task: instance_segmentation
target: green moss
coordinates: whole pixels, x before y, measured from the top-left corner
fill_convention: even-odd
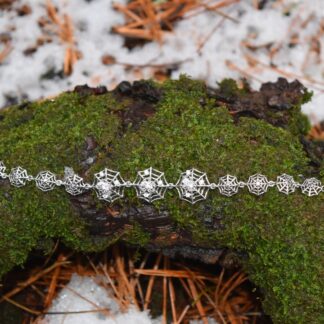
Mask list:
[[[288,127],[289,131],[297,136],[302,135],[306,135],[310,132],[311,126],[309,118],[301,112],[300,107],[311,100],[313,96],[313,92],[306,89],[303,94],[302,98],[301,98],[299,103],[293,107],[290,111]]]
[[[239,88],[236,81],[233,79],[227,78],[218,83],[219,91],[226,97],[241,96],[245,94],[246,94],[246,89],[242,88]]]
[[[320,254],[320,224],[324,209],[322,197],[310,198],[303,196],[299,193],[287,197],[270,188],[268,193],[260,198],[243,191],[231,199],[212,193],[210,194],[207,202],[210,208],[210,216],[223,215],[224,230],[220,231],[211,230],[205,227],[202,220],[206,215],[200,204],[192,206],[179,200],[175,191],[168,193],[165,200],[156,202],[157,207],[163,206],[169,209],[177,227],[190,231],[195,243],[207,246],[225,246],[248,252],[250,259],[244,264],[254,282],[263,288],[266,297],[264,303],[265,308],[277,323],[316,323],[319,316],[320,301],[322,296],[322,284],[315,279],[319,276],[321,263]],[[135,171],[151,166],[165,171],[167,180],[175,183],[180,172],[193,167],[208,173],[210,181],[217,181],[218,177],[227,173],[236,175],[243,180],[254,173],[261,172],[273,180],[278,175],[286,172],[298,178],[299,174],[307,173],[308,160],[296,135],[284,129],[274,127],[260,120],[244,118],[236,126],[225,108],[216,108],[212,100],[208,101],[202,84],[191,80],[171,81],[164,84],[165,96],[155,116],[151,118],[136,132],[129,131],[119,141],[115,141],[112,159],[99,162],[120,169],[125,176],[131,178]],[[127,195],[133,203],[139,203],[133,192]],[[201,108],[201,99],[205,99],[208,104]]]
[[[310,122],[307,116],[299,113],[300,106],[298,105],[299,106],[295,106],[293,110],[292,117],[289,121],[288,126],[289,131],[293,134],[297,136],[301,135],[305,135],[309,133],[311,126]]]
[[[303,93],[298,103],[294,105],[288,110],[275,110],[267,109],[263,112],[272,119],[279,119],[286,120],[287,124],[286,127],[289,132],[297,136],[304,135],[308,134],[310,130],[311,126],[310,122],[307,116],[301,113],[300,106],[310,101],[313,95],[313,92],[306,89]],[[244,84],[243,88],[239,88],[237,82],[232,79],[225,79],[218,83],[219,91],[223,97],[230,98],[237,97],[239,98],[245,96],[249,93],[248,85]],[[257,104],[257,101],[254,103]],[[262,102],[262,100],[259,101]]]
[[[31,174],[35,174],[41,170],[49,170],[61,176],[65,166],[72,166],[76,172],[81,172],[82,153],[87,135],[93,137],[99,144],[97,152],[104,151],[106,147],[114,138],[118,129],[119,121],[111,112],[110,107],[117,105],[110,94],[96,97],[81,97],[76,94],[64,94],[53,100],[31,104],[23,107],[17,106],[1,112],[2,119],[0,130],[0,155],[5,161],[8,168],[19,165],[27,169]],[[75,249],[92,250],[98,248],[97,243],[88,236],[85,224],[77,215],[71,206],[69,199],[63,190],[57,189],[52,192],[44,193],[36,189],[32,184],[28,184],[27,188],[10,188],[0,185],[0,275],[7,271],[14,265],[22,265],[31,249],[38,245],[39,239],[60,238]],[[101,247],[104,242],[97,242]]]
[[[313,95],[313,92],[310,92],[306,90],[303,96],[298,104],[293,106],[293,107],[290,111],[289,121],[288,126],[289,131],[293,134],[297,136],[303,135],[307,135],[311,129],[311,125],[309,120],[307,116],[300,112],[300,106],[310,101]]]
[[[310,102],[314,94],[314,92],[310,90],[306,89],[304,92],[304,94],[301,101],[301,104],[306,104],[304,103]]]
[[[151,236],[150,238],[150,233],[146,232],[143,228],[138,222],[134,221],[131,228],[125,232],[122,239],[128,243],[135,245],[139,247],[143,247],[149,243]]]
[[[99,144],[96,150],[97,160],[88,172],[89,176],[104,167],[120,170],[125,179],[133,179],[136,171],[151,166],[165,172],[168,181],[176,182],[180,172],[193,167],[207,173],[210,181],[217,182],[219,177],[227,173],[235,175],[244,180],[254,173],[260,172],[272,179],[282,173],[288,173],[298,178],[300,174],[307,174],[309,162],[297,135],[308,128],[297,104],[293,111],[295,118],[290,127],[285,129],[274,127],[263,121],[249,118],[241,118],[237,125],[225,108],[216,106],[214,100],[208,97],[203,83],[182,77],[177,81],[169,81],[159,86],[165,95],[157,105],[156,114],[145,121],[136,129],[127,129],[124,133],[120,132],[119,121],[113,111],[127,108],[128,100],[116,103],[111,95],[80,97],[75,94],[64,94],[53,101],[30,105],[21,110],[17,106],[1,113],[4,117],[0,130],[0,156],[4,157],[9,167],[19,164],[34,173],[46,168],[61,175],[65,166],[72,166],[76,172],[81,171],[82,151],[86,136],[93,136]],[[176,191],[168,191],[165,199],[154,203],[157,208],[167,208],[177,228],[186,230],[192,237],[195,244],[207,247],[223,246],[246,252],[250,256],[244,265],[252,280],[262,288],[265,296],[264,307],[276,323],[320,323],[320,317],[323,312],[323,281],[319,280],[321,273],[321,255],[324,205],[322,196],[309,198],[298,193],[286,197],[271,187],[266,195],[259,197],[249,194],[246,189],[231,198],[221,196],[216,192],[211,192],[204,204],[191,205],[179,199]],[[45,194],[28,185],[28,190],[0,186],[0,268],[3,273],[14,265],[23,263],[28,253],[41,238],[61,237],[69,246],[84,250],[99,250],[120,236],[107,237],[104,241],[95,241],[88,234],[85,224],[81,222],[63,190],[58,189]],[[130,242],[144,245],[151,239],[135,221],[133,229],[120,237]],[[222,229],[214,229],[205,225],[204,219],[222,216]],[[133,190],[126,193],[129,203],[140,204]],[[226,82],[229,93],[233,90],[233,84]]]

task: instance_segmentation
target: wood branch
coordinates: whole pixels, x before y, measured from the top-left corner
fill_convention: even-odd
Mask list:
[[[151,81],[122,82],[115,90],[108,92],[105,87],[93,88],[78,86],[74,91],[37,103],[25,103],[0,111],[0,157],[9,168],[19,165],[34,175],[43,170],[50,170],[62,178],[65,166],[71,167],[88,182],[93,181],[93,174],[106,167],[120,171],[124,179],[133,179],[138,171],[151,166],[165,172],[167,180],[174,183],[181,172],[192,166],[207,173],[210,181],[217,182],[219,177],[229,173],[244,180],[258,171],[273,179],[284,172],[301,180],[300,175],[322,179],[324,175],[324,142],[306,136],[310,128],[306,117],[300,113],[301,104],[310,99],[310,94],[300,82],[281,79],[274,83],[264,83],[259,91],[252,91],[243,79],[241,88],[232,80],[223,80],[217,89],[209,88],[201,82],[183,78],[158,85]],[[230,198],[222,196],[215,190],[210,192],[207,199],[194,205],[181,201],[176,192],[168,193],[164,200],[151,204],[140,201],[130,189],[124,197],[111,204],[100,201],[93,191],[77,196],[69,196],[62,187],[45,193],[30,184],[22,188],[13,188],[7,180],[0,180],[0,273],[4,273],[16,264],[22,264],[32,249],[45,246],[58,239],[77,250],[98,251],[118,240],[123,240],[130,244],[143,246],[150,251],[161,251],[165,255],[173,257],[179,255],[209,263],[220,261],[223,266],[231,268],[243,266],[251,275],[251,279],[262,288],[266,296],[265,308],[277,322],[283,322],[283,309],[291,308],[290,323],[303,316],[304,322],[312,323],[319,315],[314,300],[320,300],[321,284],[317,279],[321,263],[320,242],[321,219],[324,212],[323,195],[309,198],[299,192],[287,197],[271,189],[262,197],[253,196],[245,190]],[[136,281],[129,282],[121,277],[120,283],[132,294]],[[198,277],[196,282],[184,282],[190,294],[195,295],[194,286],[200,282]],[[181,314],[171,314],[179,321],[190,308],[186,307]],[[144,294],[146,302],[152,293],[149,289]],[[135,270],[136,275],[144,275],[143,270]],[[168,281],[164,290],[168,294]],[[295,292],[292,286],[301,288]]]

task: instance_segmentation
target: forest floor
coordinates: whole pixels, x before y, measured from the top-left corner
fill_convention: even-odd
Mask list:
[[[324,2],[320,0],[223,0],[131,1],[127,5],[125,0],[112,1],[102,0],[36,0],[32,2],[21,0],[0,0],[0,108],[26,99],[31,100],[51,96],[85,83],[91,86],[104,85],[111,89],[124,79],[130,81],[142,78],[154,78],[160,80],[167,78],[177,78],[182,73],[204,80],[213,87],[224,78],[233,78],[239,81],[244,78],[250,82],[253,88],[258,88],[262,82],[274,81],[280,76],[290,80],[298,79],[314,93],[313,100],[303,107],[314,125],[324,119]]]

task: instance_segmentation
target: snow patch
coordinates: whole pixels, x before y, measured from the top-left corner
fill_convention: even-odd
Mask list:
[[[135,307],[131,307],[124,313],[121,312],[118,304],[111,296],[111,291],[106,291],[108,290],[97,283],[105,278],[95,278],[73,274],[69,283],[61,291],[54,300],[48,312],[52,313],[62,313],[59,314],[46,315],[43,319],[39,321],[39,324],[55,324],[59,323],[70,324],[123,324],[127,323],[132,324],[156,324],[159,323],[151,319],[148,312],[144,311],[138,311]],[[84,312],[85,311],[94,311],[97,309],[107,309],[107,313],[99,312]],[[76,314],[61,314],[64,312],[83,312]]]
[[[37,21],[42,16],[46,16],[46,1],[36,0],[30,3],[32,14],[19,16],[16,11],[0,11],[0,32],[11,36],[12,51],[0,66],[0,107],[14,102],[15,98],[33,100],[43,97],[51,96],[72,88],[77,85],[86,83],[92,86],[105,85],[110,89],[123,80],[131,80],[154,77],[154,69],[144,65],[181,62],[170,77],[177,78],[182,73],[204,80],[212,87],[224,78],[239,79],[246,76],[256,90],[262,82],[274,81],[281,76],[285,76],[290,80],[297,78],[315,93],[314,100],[303,107],[303,111],[310,117],[313,123],[324,119],[324,64],[324,36],[319,34],[319,27],[324,18],[324,0],[289,0],[282,2],[269,3],[263,10],[256,10],[250,1],[241,1],[237,4],[221,9],[235,20],[226,19],[214,12],[206,12],[183,19],[176,24],[174,31],[166,36],[162,45],[153,42],[129,50],[124,45],[124,38],[111,32],[113,26],[124,23],[124,17],[112,8],[113,0],[52,0],[61,15],[67,12],[73,21],[75,38],[82,57],[74,66],[74,72],[69,77],[62,77],[62,70],[65,47],[58,37],[53,37],[53,41],[40,46],[35,53],[25,56],[24,51],[34,45],[42,33]],[[103,54],[115,57],[120,64],[105,65],[101,62]],[[318,56],[308,52],[314,38],[317,37],[318,45],[321,50]],[[293,45],[288,42],[293,33],[297,33],[298,39]],[[24,0],[16,0],[14,5],[18,7],[24,4]],[[269,47],[276,50],[273,56],[269,57]],[[128,69],[123,63],[140,66]],[[254,50],[241,45],[247,42]],[[258,62],[251,64],[247,57]],[[124,5],[127,0],[117,0]],[[274,64],[281,72],[272,68]],[[308,24],[301,26],[308,18]],[[0,43],[0,52],[4,45]],[[51,73],[54,77],[48,78]]]

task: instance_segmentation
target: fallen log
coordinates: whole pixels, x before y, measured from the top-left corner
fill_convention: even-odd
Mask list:
[[[122,82],[112,92],[103,87],[95,88],[80,86],[53,99],[35,103],[27,102],[0,111],[0,157],[9,169],[19,165],[34,175],[43,170],[49,170],[63,178],[65,167],[69,167],[91,184],[94,174],[107,167],[119,171],[125,179],[135,179],[137,171],[152,167],[164,172],[168,181],[175,183],[182,172],[193,167],[207,173],[210,181],[217,182],[220,176],[231,174],[243,180],[256,173],[262,173],[274,181],[279,174],[288,173],[301,182],[307,176],[324,180],[324,143],[308,140],[309,122],[300,110],[302,104],[308,101],[312,95],[297,81],[290,83],[283,79],[262,85],[260,91],[253,91],[246,85],[239,89],[233,80],[224,80],[217,89],[208,88],[201,82],[182,77],[178,80],[157,84],[151,81]],[[287,196],[270,188],[266,194],[259,196],[251,195],[245,188],[232,197],[221,196],[217,191],[210,192],[207,199],[192,205],[180,199],[176,191],[168,191],[164,199],[149,203],[139,199],[134,190],[127,190],[124,197],[110,204],[99,199],[92,190],[76,196],[70,195],[60,188],[44,193],[30,183],[21,188],[13,188],[7,179],[0,181],[0,274],[4,274],[16,265],[22,265],[32,249],[49,246],[53,240],[59,238],[68,246],[80,251],[99,251],[118,240],[174,256],[178,254],[210,263],[219,260],[226,267],[244,266],[254,284],[259,286],[264,294],[264,308],[276,323],[319,323],[323,310],[322,259],[321,255],[324,205],[323,193],[315,197],[308,197],[299,192]]]

